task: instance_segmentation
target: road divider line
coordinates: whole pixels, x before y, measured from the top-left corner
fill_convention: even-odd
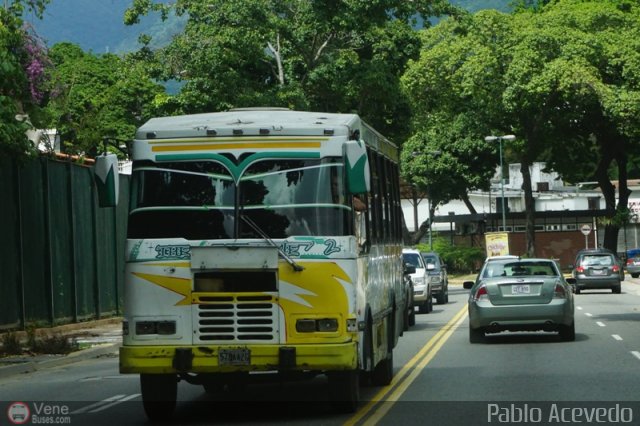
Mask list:
[[[426,367],[453,333],[466,318],[466,315],[462,315],[454,325],[450,327],[440,340],[436,343],[431,351],[425,356],[414,370],[398,386],[389,396],[372,414],[367,420],[367,424],[374,425],[379,423],[382,419],[405,392],[418,376]]]
[[[585,313],[586,316],[590,317],[594,316],[590,313]]]
[[[405,378],[416,376],[433,357],[437,351],[453,332],[457,326],[467,317],[467,303],[455,314],[453,318],[438,331],[420,350],[412,359],[408,361],[394,377],[391,383],[379,390],[369,402],[348,420],[343,424],[346,426],[352,426],[356,424],[369,414],[396,386],[401,387],[403,386]],[[417,370],[413,369],[418,362],[421,362]],[[428,362],[424,362],[428,357]],[[409,384],[416,378],[414,377]]]
[[[631,351],[631,354],[637,358],[640,359],[640,352],[636,351]]]
[[[599,321],[598,321],[595,323],[601,327],[606,327],[606,326],[603,322]]]
[[[621,336],[614,334],[611,336],[616,340],[621,341],[624,339]]]

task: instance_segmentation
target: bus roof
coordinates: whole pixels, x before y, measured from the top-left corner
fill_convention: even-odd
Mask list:
[[[321,137],[325,138],[342,137],[346,140],[353,139],[364,139],[371,148],[393,160],[398,161],[398,147],[369,126],[356,114],[296,111],[283,108],[239,108],[223,112],[219,112],[174,116],[152,118],[137,130],[135,139],[141,143],[157,144],[162,141],[183,140],[202,141],[224,139],[238,141],[248,137]],[[145,154],[140,151],[140,155],[144,158]]]
[[[357,114],[344,114],[295,111],[279,108],[264,108],[248,109],[244,108],[220,112],[152,118],[138,129],[136,136],[138,140],[160,138],[211,136],[229,136],[238,135],[241,129],[245,135],[258,135],[268,130],[279,135],[326,135],[332,131],[334,136],[343,135],[348,136],[351,129],[359,127],[360,119]]]

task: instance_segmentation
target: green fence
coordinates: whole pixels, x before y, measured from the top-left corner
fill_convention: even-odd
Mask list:
[[[128,202],[128,176],[120,175],[120,205],[116,208],[99,208],[91,168],[66,162],[41,158],[22,165],[0,160],[0,192],[4,200],[0,213],[0,234],[2,247],[0,261],[0,329],[23,329],[28,325],[55,325],[102,318],[121,314],[124,267],[124,248]]]

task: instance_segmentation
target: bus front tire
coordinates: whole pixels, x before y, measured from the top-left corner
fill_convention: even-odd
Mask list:
[[[172,374],[140,374],[141,390],[143,405],[146,414],[149,419],[154,422],[166,421],[171,418],[176,405],[177,393],[177,385],[178,381],[176,375]]]
[[[358,369],[354,370],[328,372],[329,391],[331,403],[335,411],[342,413],[352,413],[356,411],[359,403],[359,392],[360,382],[359,384],[360,373]]]

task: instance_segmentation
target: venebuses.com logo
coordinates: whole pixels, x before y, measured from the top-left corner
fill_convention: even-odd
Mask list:
[[[20,402],[14,402],[10,404],[7,410],[7,416],[10,422],[14,424],[19,425],[25,424],[29,421],[31,414],[29,407],[26,403]]]
[[[71,424],[70,409],[68,405],[58,403],[36,402],[27,403],[19,401],[11,403],[7,409],[7,417],[11,423],[15,425],[32,424]]]

